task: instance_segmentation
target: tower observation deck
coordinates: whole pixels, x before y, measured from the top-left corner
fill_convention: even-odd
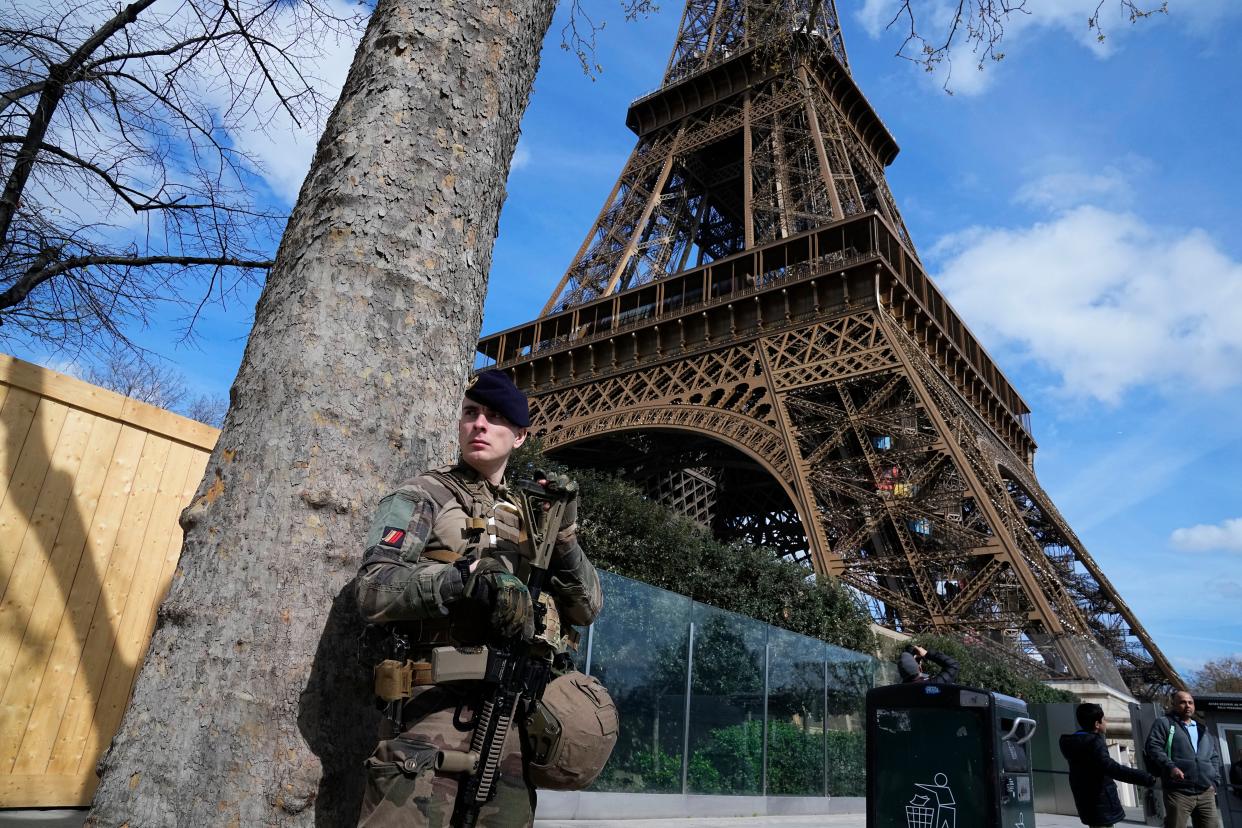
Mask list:
[[[481,339],[480,364],[507,370],[531,398],[533,426],[548,451],[567,462],[622,470],[725,538],[745,539],[841,580],[865,596],[876,622],[903,632],[962,632],[1050,677],[1090,679],[1143,695],[1182,681],[1047,496],[1034,475],[1029,407],[923,269],[883,173],[899,147],[853,80],[833,0],[689,0],[660,89],[633,102],[625,119],[638,142],[581,245],[537,319]]]

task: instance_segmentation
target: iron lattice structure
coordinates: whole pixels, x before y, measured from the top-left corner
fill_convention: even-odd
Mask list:
[[[724,538],[744,538],[840,579],[865,595],[877,622],[901,631],[956,631],[1052,676],[1091,679],[1144,694],[1182,682],[1037,483],[1028,407],[923,271],[882,172],[899,149],[852,79],[832,0],[689,0],[661,89],[632,103],[626,121],[639,139],[606,203],[538,320],[480,340],[481,362],[507,370],[532,397],[532,416],[546,448],[569,462],[619,468]]]

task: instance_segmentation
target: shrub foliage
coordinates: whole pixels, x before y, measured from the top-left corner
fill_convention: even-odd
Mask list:
[[[637,486],[614,475],[587,469],[567,470],[543,457],[536,441],[531,441],[514,457],[514,472],[522,476],[537,468],[571,474],[580,486],[579,536],[592,561],[603,569],[795,632],[861,652],[872,653],[876,648],[869,615],[856,596],[834,579],[814,576],[803,566],[778,558],[771,550],[739,542],[725,543],[715,540],[704,527],[646,497]]]

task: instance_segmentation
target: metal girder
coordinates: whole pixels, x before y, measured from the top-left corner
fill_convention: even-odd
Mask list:
[[[876,621],[906,631],[951,631],[972,636],[1004,658],[1043,675],[1096,679],[1143,695],[1182,682],[1040,487],[1034,476],[1027,407],[922,271],[883,173],[897,148],[849,77],[832,0],[689,0],[662,89],[633,103],[627,121],[640,137],[612,192],[538,321],[494,335],[479,346],[530,393],[532,420],[547,449],[573,462],[610,465],[644,482],[650,492],[727,538],[746,538],[864,593]]]

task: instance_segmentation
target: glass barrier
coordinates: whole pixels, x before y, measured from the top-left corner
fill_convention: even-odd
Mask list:
[[[827,669],[825,643],[773,627],[769,632],[769,670],[767,722],[768,734],[767,793],[773,795],[823,796],[826,787],[825,688]]]
[[[825,644],[827,672],[827,681],[825,691],[828,723],[827,746],[827,788],[830,796],[865,796],[865,692],[876,684],[877,660],[843,648]]]
[[[767,626],[758,621],[695,602],[692,617],[691,701],[688,728],[688,754],[687,792],[695,794],[761,794],[763,785],[763,745]]]
[[[611,573],[600,572],[605,595],[604,610],[589,631],[580,658],[585,671],[600,678],[616,700],[621,720],[620,737],[612,758],[591,790],[660,793],[819,796],[863,796],[865,753],[863,718],[866,691],[875,681],[877,661],[872,657],[791,632]]]
[[[603,791],[637,791],[655,793],[680,793],[683,789],[683,759],[688,637],[692,605],[690,598],[601,571],[606,607],[589,631],[587,672],[600,678],[614,698],[622,719],[618,743],[610,761],[592,789]]]

